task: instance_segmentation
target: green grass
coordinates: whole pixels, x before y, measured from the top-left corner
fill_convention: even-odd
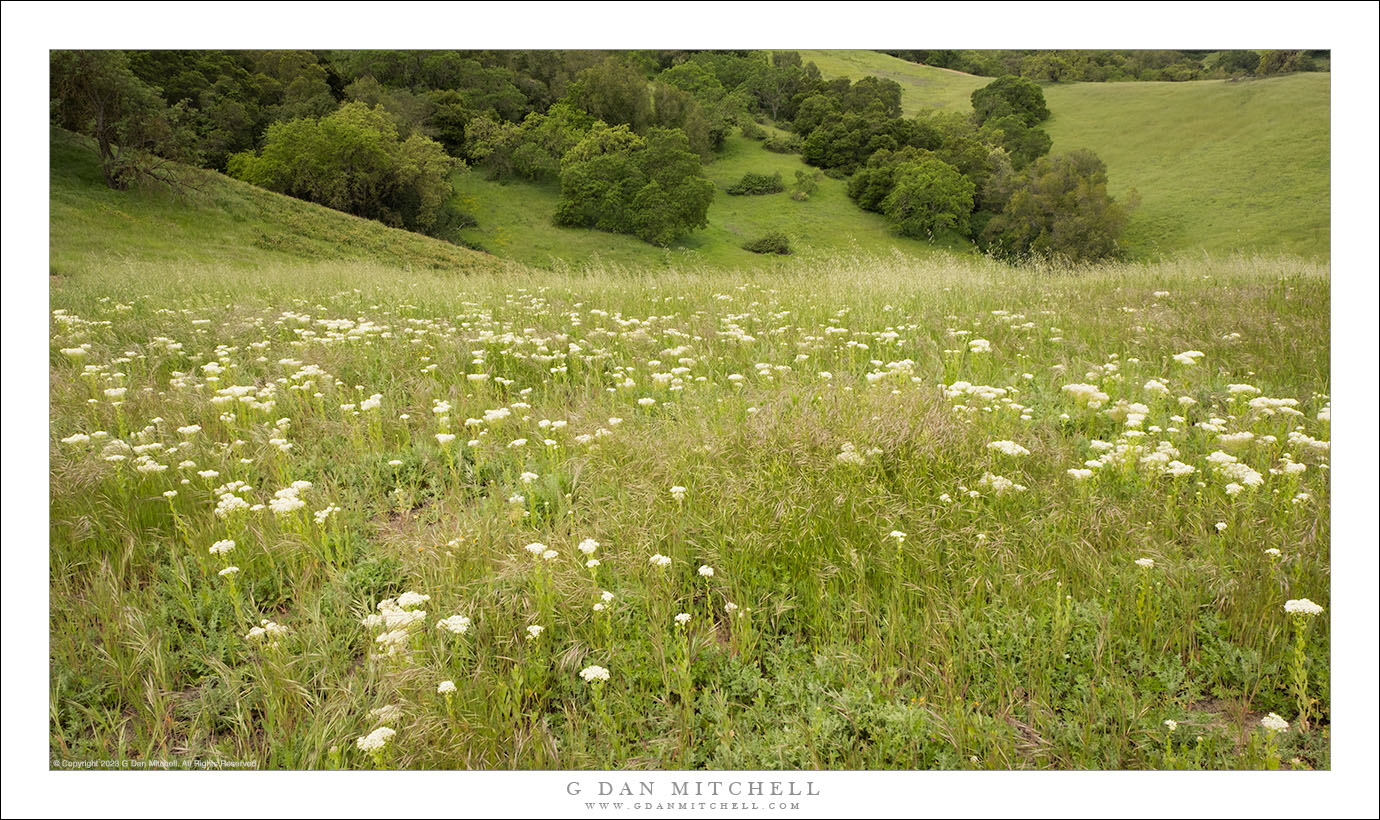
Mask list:
[[[1108,163],[1110,192],[1122,196],[1134,187],[1142,203],[1129,222],[1124,243],[1134,257],[1147,258],[1184,253],[1251,251],[1283,252],[1324,259],[1330,254],[1330,74],[1310,73],[1255,80],[1172,83],[1082,83],[1045,86],[1045,96],[1053,117],[1045,124],[1056,152],[1088,147]],[[872,73],[901,83],[904,109],[909,115],[927,106],[970,111],[969,94],[991,80],[916,64],[874,52],[802,52],[802,58],[815,61],[825,76],[862,77]]]
[[[1052,115],[1046,126],[1057,152],[1083,147],[1094,149],[1109,167],[1109,191],[1118,196],[1135,187],[1142,199],[1125,236],[1129,251],[1144,256],[1185,251],[1221,252],[1248,249],[1279,251],[1326,259],[1330,252],[1330,74],[1310,73],[1234,82],[1075,84],[1047,87],[1045,93]]]
[[[821,178],[817,192],[806,202],[792,201],[790,191],[797,170],[814,173],[797,155],[773,153],[735,133],[704,171],[718,189],[708,212],[708,228],[696,231],[668,249],[659,248],[632,237],[582,229],[557,227],[551,223],[560,191],[557,186],[514,182],[505,185],[486,179],[481,169],[455,175],[458,207],[475,216],[479,226],[460,232],[465,239],[489,252],[539,267],[599,265],[635,266],[642,269],[705,265],[725,269],[775,269],[843,254],[880,254],[897,252],[919,258],[940,251],[963,254],[973,252],[962,243],[934,244],[899,236],[882,216],[861,210],[847,196],[847,181]],[[725,191],[747,172],[770,174],[780,172],[788,190],[776,194],[756,196],[731,196]],[[742,249],[743,243],[776,230],[787,234],[796,255],[789,259],[757,255]]]
[[[466,267],[386,262],[409,237],[380,232],[384,245],[332,243],[334,217],[234,186],[205,202],[99,190],[99,182],[58,170],[53,190],[50,368],[50,761],[248,760],[264,768],[1094,768],[1326,768],[1330,766],[1330,619],[1291,622],[1283,603],[1304,596],[1330,608],[1328,271],[1297,257],[1178,261],[1061,273],[951,257],[850,256],[774,270]],[[430,596],[388,655],[365,617],[408,590]],[[297,481],[303,509],[215,514],[225,492],[262,506]],[[252,247],[252,236],[281,232],[323,245],[334,259]],[[1235,495],[1209,456],[1228,448],[1261,482]],[[1197,473],[1172,479],[1141,458],[1166,446]],[[1063,387],[1090,382],[1108,395],[1103,407],[1081,406]],[[384,725],[396,734],[374,755],[356,743]],[[1240,384],[1295,405],[1267,413]],[[1270,711],[1294,725],[1274,739],[1259,724]],[[455,614],[472,619],[463,636],[435,626]],[[1003,494],[983,478],[990,472],[1026,487]],[[287,629],[274,640],[251,633],[264,619]],[[588,685],[578,673],[598,664],[610,681]],[[1068,476],[1092,458],[1103,464],[1084,482]],[[294,215],[292,227],[266,222],[277,206]],[[1013,440],[1029,454],[1005,455],[988,445]],[[594,538],[597,574],[577,545]],[[547,561],[527,552],[534,542],[557,552]],[[1174,360],[1188,349],[1205,354],[1192,366]]]
[[[824,77],[847,77],[855,80],[867,76],[874,76],[895,81],[902,86],[902,109],[907,116],[913,116],[921,110],[935,108],[966,113],[971,111],[971,93],[990,82],[990,78],[979,77],[948,69],[921,65],[875,51],[861,50],[800,50],[802,61],[815,63]]]
[[[179,194],[158,186],[117,193],[103,185],[98,158],[88,141],[55,128],[50,141],[50,268],[55,275],[70,275],[117,266],[166,268],[166,264],[213,265],[234,271],[296,262],[337,260],[466,272],[504,267],[502,260],[448,243],[267,191],[211,171],[183,168],[192,186]]]

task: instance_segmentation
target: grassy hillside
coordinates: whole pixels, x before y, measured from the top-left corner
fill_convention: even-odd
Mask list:
[[[804,62],[813,61],[825,77],[848,77],[854,80],[869,75],[893,80],[902,86],[903,92],[903,112],[910,117],[923,108],[938,108],[966,112],[971,110],[970,96],[973,91],[987,84],[990,79],[942,68],[921,65],[875,51],[855,50],[800,50],[800,54]]]
[[[1142,201],[1127,230],[1127,247],[1137,256],[1196,251],[1225,252],[1247,249],[1289,252],[1314,257],[1329,256],[1330,76],[1322,72],[1236,82],[1208,81],[1184,83],[1084,83],[1047,86],[1044,91],[1053,116],[1046,126],[1054,142],[1054,152],[1089,147],[1106,161],[1114,195],[1136,188]],[[908,115],[926,106],[962,111],[971,92],[991,80],[912,63],[875,52],[851,51],[803,52],[802,58],[815,61],[825,76],[861,77],[871,74],[895,80],[903,87],[903,106]]]
[[[546,268],[560,261],[577,267],[594,263],[646,266],[701,265],[728,268],[771,268],[793,263],[787,258],[756,255],[740,248],[744,242],[775,230],[787,233],[798,258],[820,258],[846,253],[893,253],[922,256],[940,249],[927,242],[899,237],[881,216],[860,210],[846,195],[846,181],[820,178],[818,192],[805,202],[792,201],[788,190],[797,170],[813,172],[798,156],[768,152],[759,143],[735,135],[704,171],[718,189],[708,214],[709,227],[695,232],[667,250],[632,237],[588,230],[556,227],[551,221],[559,194],[558,187],[516,182],[505,184],[489,181],[480,170],[461,173],[454,178],[459,206],[477,218],[478,227],[461,232],[465,239],[492,253]],[[763,196],[731,196],[725,191],[747,172],[770,174],[780,172],[788,191]],[[953,243],[946,249],[966,253],[970,249]]]
[[[1109,166],[1111,191],[1116,195],[1135,187],[1143,201],[1128,230],[1127,245],[1140,255],[1179,250],[1229,251],[1246,248],[1280,250],[1324,258],[1330,253],[1330,74],[1309,73],[1236,82],[1077,84],[1047,87],[1046,98],[1053,115],[1047,125],[1056,152],[1085,146],[1097,152]]]
[[[260,189],[214,172],[188,169],[195,190],[179,193],[153,187],[120,192],[104,186],[96,152],[79,137],[56,130],[50,143],[50,268],[55,274],[76,274],[118,266],[166,268],[166,263],[212,265],[229,270],[297,262],[350,261],[385,265],[471,272],[503,267],[503,261],[465,248]]]

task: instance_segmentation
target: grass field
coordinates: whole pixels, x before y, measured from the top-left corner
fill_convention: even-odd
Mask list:
[[[880,215],[863,211],[848,198],[846,181],[820,177],[817,192],[806,202],[793,201],[789,195],[796,171],[815,172],[796,155],[774,153],[735,133],[704,171],[717,189],[708,213],[709,225],[665,250],[629,236],[552,225],[560,188],[520,182],[502,184],[488,180],[481,169],[455,175],[458,207],[476,217],[479,226],[461,232],[464,238],[489,252],[536,266],[632,265],[642,269],[708,265],[721,268],[772,269],[791,266],[800,258],[816,260],[846,254],[901,254],[917,258],[938,252],[973,253],[961,244],[938,245],[899,236]],[[725,191],[746,173],[780,174],[788,190],[774,195],[732,196]],[[788,234],[796,259],[754,254],[742,248],[743,243],[775,230]]]
[[[1124,244],[1138,259],[1194,252],[1277,251],[1324,259],[1330,254],[1330,74],[1309,73],[1255,80],[1172,83],[1082,83],[1045,86],[1045,95],[1052,116],[1045,126],[1053,140],[1053,152],[1089,147],[1108,164],[1110,192],[1120,197],[1134,187],[1142,202],[1128,225]],[[927,106],[968,111],[971,92],[991,79],[915,64],[874,51],[804,51],[802,58],[815,61],[825,76],[882,76],[902,84],[904,111],[910,115]]]
[[[50,349],[50,760],[248,760],[267,768],[1329,768],[1329,619],[1284,611],[1298,598],[1330,607],[1328,271],[1314,262],[1264,257],[1119,266],[1062,274],[958,258],[840,257],[779,270],[519,268],[234,184],[206,193],[230,214],[147,193],[107,194],[86,173],[54,170]],[[1273,712],[1291,725],[1281,733],[1261,725]]]

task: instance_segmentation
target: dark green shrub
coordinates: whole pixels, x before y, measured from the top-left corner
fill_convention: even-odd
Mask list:
[[[800,153],[802,143],[799,137],[794,135],[786,135],[779,137],[770,137],[763,142],[763,148],[776,153]]]
[[[726,191],[731,195],[763,195],[782,192],[785,188],[779,171],[771,176],[749,172],[744,174],[740,181],[729,187]]]
[[[788,255],[792,253],[787,236],[781,232],[772,232],[746,243],[742,247],[746,250],[759,254],[769,254]]]
[[[743,117],[740,123],[740,131],[743,137],[754,140],[761,141],[767,139],[767,132],[752,119],[748,117]]]

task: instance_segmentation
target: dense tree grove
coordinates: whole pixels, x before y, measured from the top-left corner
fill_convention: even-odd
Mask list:
[[[970,238],[999,252],[1097,258],[1115,254],[1118,219],[1090,214],[1102,200],[1055,194],[1051,172],[1069,167],[1091,168],[1086,158],[1044,162],[1052,143],[1041,125],[1050,115],[1041,89],[1023,63],[972,94],[972,111],[903,113],[901,85],[881,77],[825,79],[815,65],[791,51],[207,51],[53,52],[53,122],[96,139],[111,187],[126,187],[161,158],[187,159],[268,188],[395,225],[448,238],[469,218],[457,211],[449,177],[455,168],[470,167],[494,180],[560,187],[555,223],[625,233],[665,246],[704,226],[715,189],[702,173],[735,129],[773,151],[794,153],[829,176],[850,177],[848,193],[862,208],[885,215],[903,236]],[[1219,62],[1264,71],[1296,70],[1312,58],[1301,52],[1222,52]],[[1106,241],[1070,240],[1067,219],[1056,228],[1031,228],[1032,201],[1060,211],[1055,217],[1101,224]],[[781,178],[749,173],[729,193],[757,194],[784,191]],[[818,186],[817,176],[798,174],[790,198],[807,201]],[[1073,74],[1083,63],[1057,51],[1033,55],[1067,61]],[[1105,182],[1105,169],[1079,173]]]
[[[229,157],[229,174],[268,189],[397,226],[424,232],[436,226],[451,190],[447,177],[456,160],[448,156],[440,144],[415,132],[401,140],[396,126],[385,108],[352,101],[321,118],[304,117],[271,124],[260,151],[244,151]]]
[[[1163,50],[1090,50],[914,50],[885,52],[905,60],[982,76],[1018,76],[1042,82],[1184,81],[1206,79],[1221,79],[1301,71],[1326,71],[1330,60],[1329,51],[1277,51],[1207,50],[1185,51]]]

